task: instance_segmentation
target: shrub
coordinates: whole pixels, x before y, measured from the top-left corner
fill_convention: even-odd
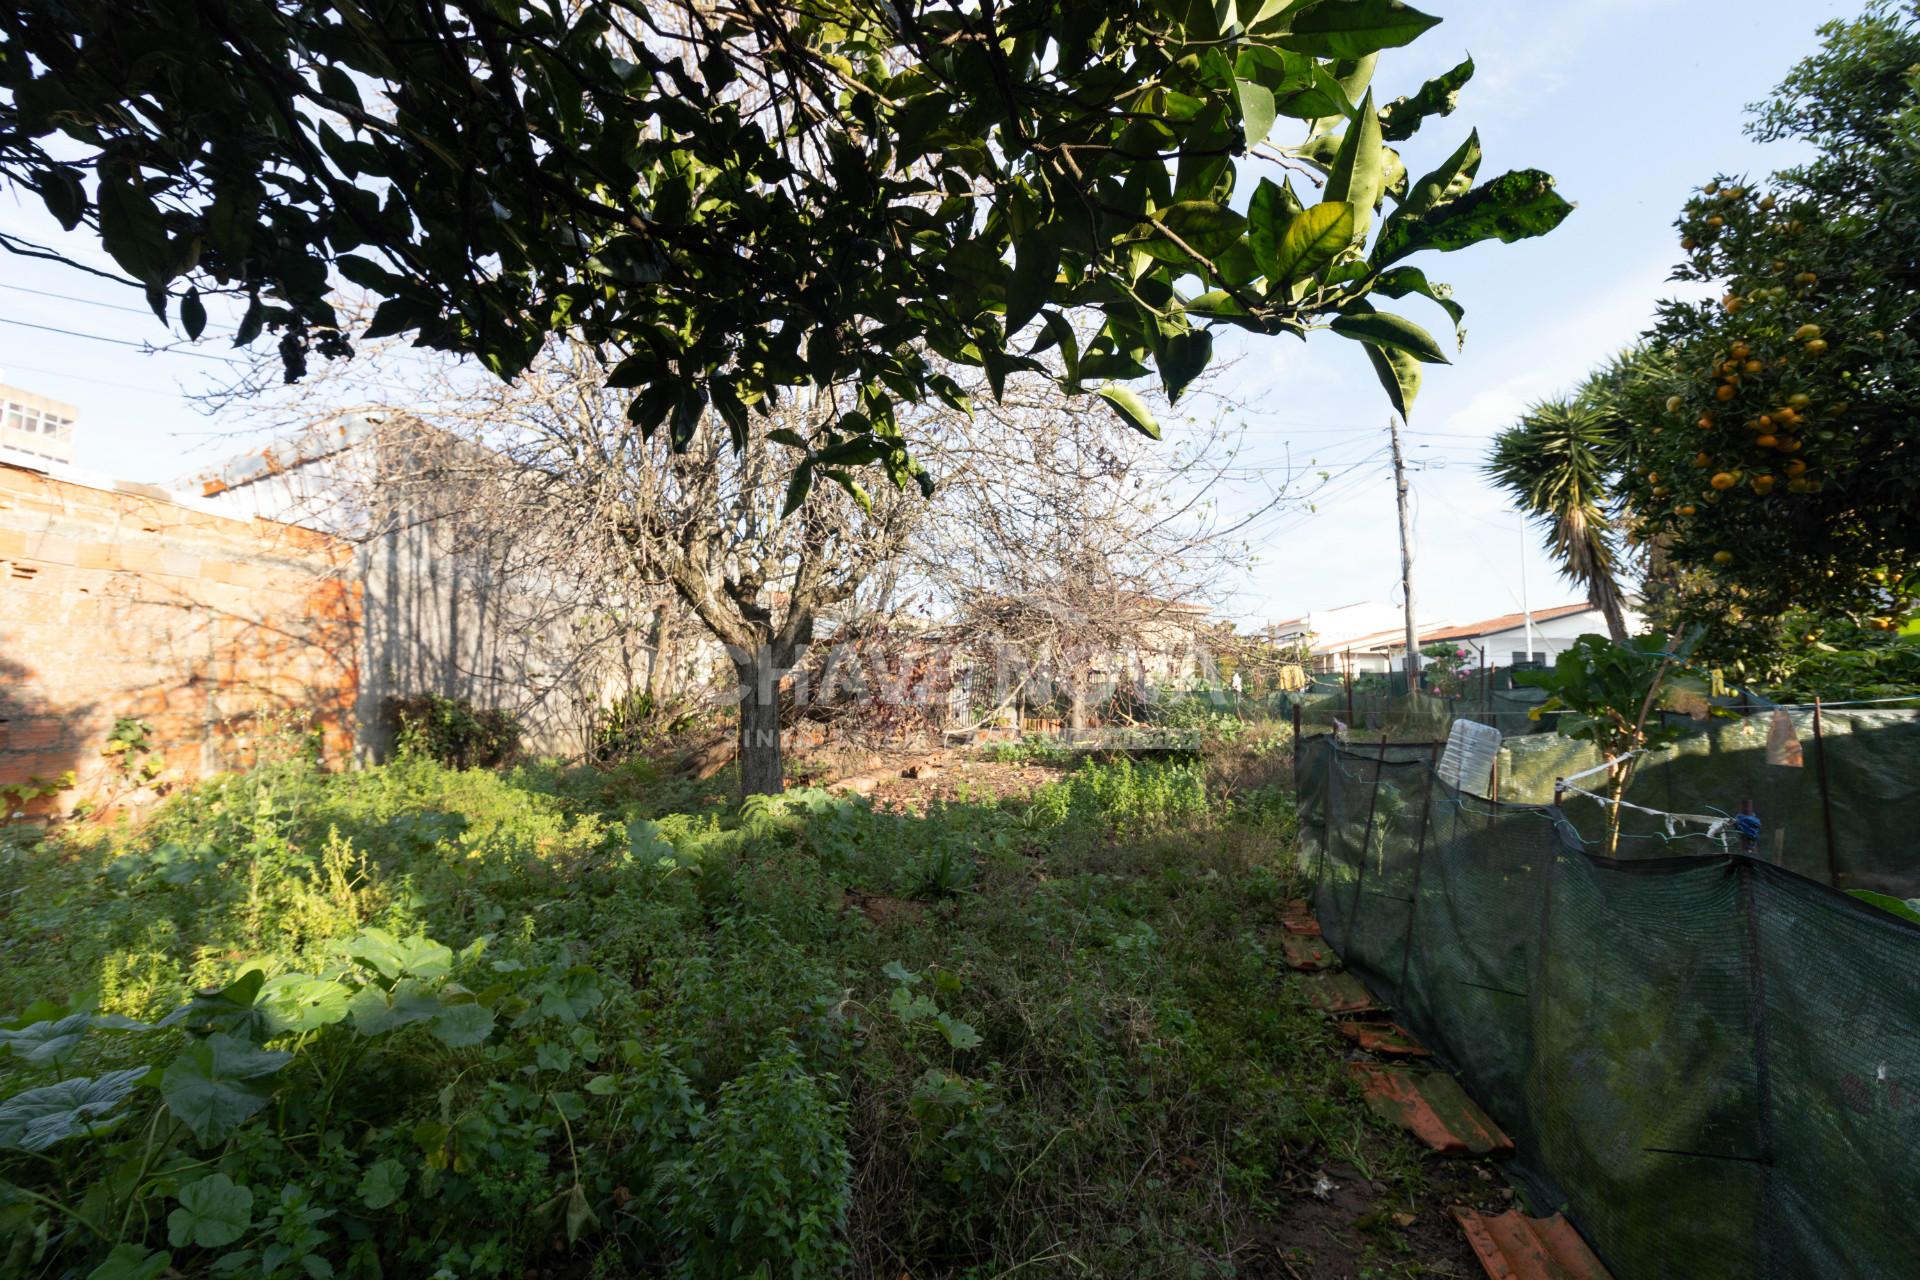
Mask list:
[[[388,698],[382,702],[381,716],[400,756],[421,756],[456,769],[493,768],[508,763],[517,751],[523,730],[517,717],[497,709],[477,709],[464,700],[428,693],[402,698]]]

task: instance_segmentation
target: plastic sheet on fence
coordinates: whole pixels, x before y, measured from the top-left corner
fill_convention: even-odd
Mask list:
[[[1913,1274],[1920,1251],[1920,1000],[1920,929],[1760,859],[1721,854],[1616,860],[1594,857],[1556,808],[1487,802],[1447,788],[1421,751],[1340,747],[1326,736],[1301,743],[1297,761],[1305,866],[1322,929],[1345,963],[1420,1036],[1514,1138],[1539,1211],[1563,1206],[1619,1278],[1876,1277]]]

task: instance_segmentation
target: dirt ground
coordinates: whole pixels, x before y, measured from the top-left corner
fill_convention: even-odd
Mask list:
[[[886,753],[820,751],[798,758],[788,771],[795,781],[868,796],[883,810],[922,812],[931,802],[999,798],[1021,794],[1064,775],[1064,769],[1033,763],[1000,763],[985,759],[977,749],[945,749],[930,752]]]

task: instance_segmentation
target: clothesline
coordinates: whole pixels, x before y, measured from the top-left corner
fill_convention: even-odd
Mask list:
[[[1676,813],[1652,808],[1600,795],[1576,786],[1568,785],[1563,778],[1559,784],[1565,790],[1584,796],[1604,805],[1612,805],[1618,808],[1629,809],[1663,819],[1669,834],[1673,833],[1674,823],[1687,822],[1706,827],[1706,833],[1709,837],[1721,835],[1733,822],[1731,817]]]
[[[1557,785],[1563,784],[1582,778],[1608,771],[1618,764],[1622,764],[1636,756],[1644,753],[1645,748],[1637,748],[1618,757],[1611,759],[1591,768],[1557,779]]]
[[[1920,694],[1868,699],[1812,702],[1793,704],[1781,704],[1755,705],[1753,709],[1758,713],[1774,710],[1811,710],[1817,707],[1822,710],[1831,710],[1880,705],[1899,702],[1920,703]]]

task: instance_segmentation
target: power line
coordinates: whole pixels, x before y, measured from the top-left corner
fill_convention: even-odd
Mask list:
[[[92,299],[18,285],[0,283],[0,289],[4,289],[59,301],[96,307],[139,316],[154,316],[151,309]],[[231,327],[208,325],[204,331],[210,333],[231,334],[237,331]]]
[[[81,379],[91,386],[104,386],[162,395],[178,394],[180,387],[162,387],[150,384],[135,384],[98,378],[91,374],[17,363],[9,361],[3,366],[7,370],[22,370],[39,373],[55,377]]]
[[[149,355],[161,354],[187,356],[244,367],[248,362],[214,354],[166,347],[156,347],[149,343],[132,341],[23,321],[0,316],[0,323],[126,347],[135,348]]]

